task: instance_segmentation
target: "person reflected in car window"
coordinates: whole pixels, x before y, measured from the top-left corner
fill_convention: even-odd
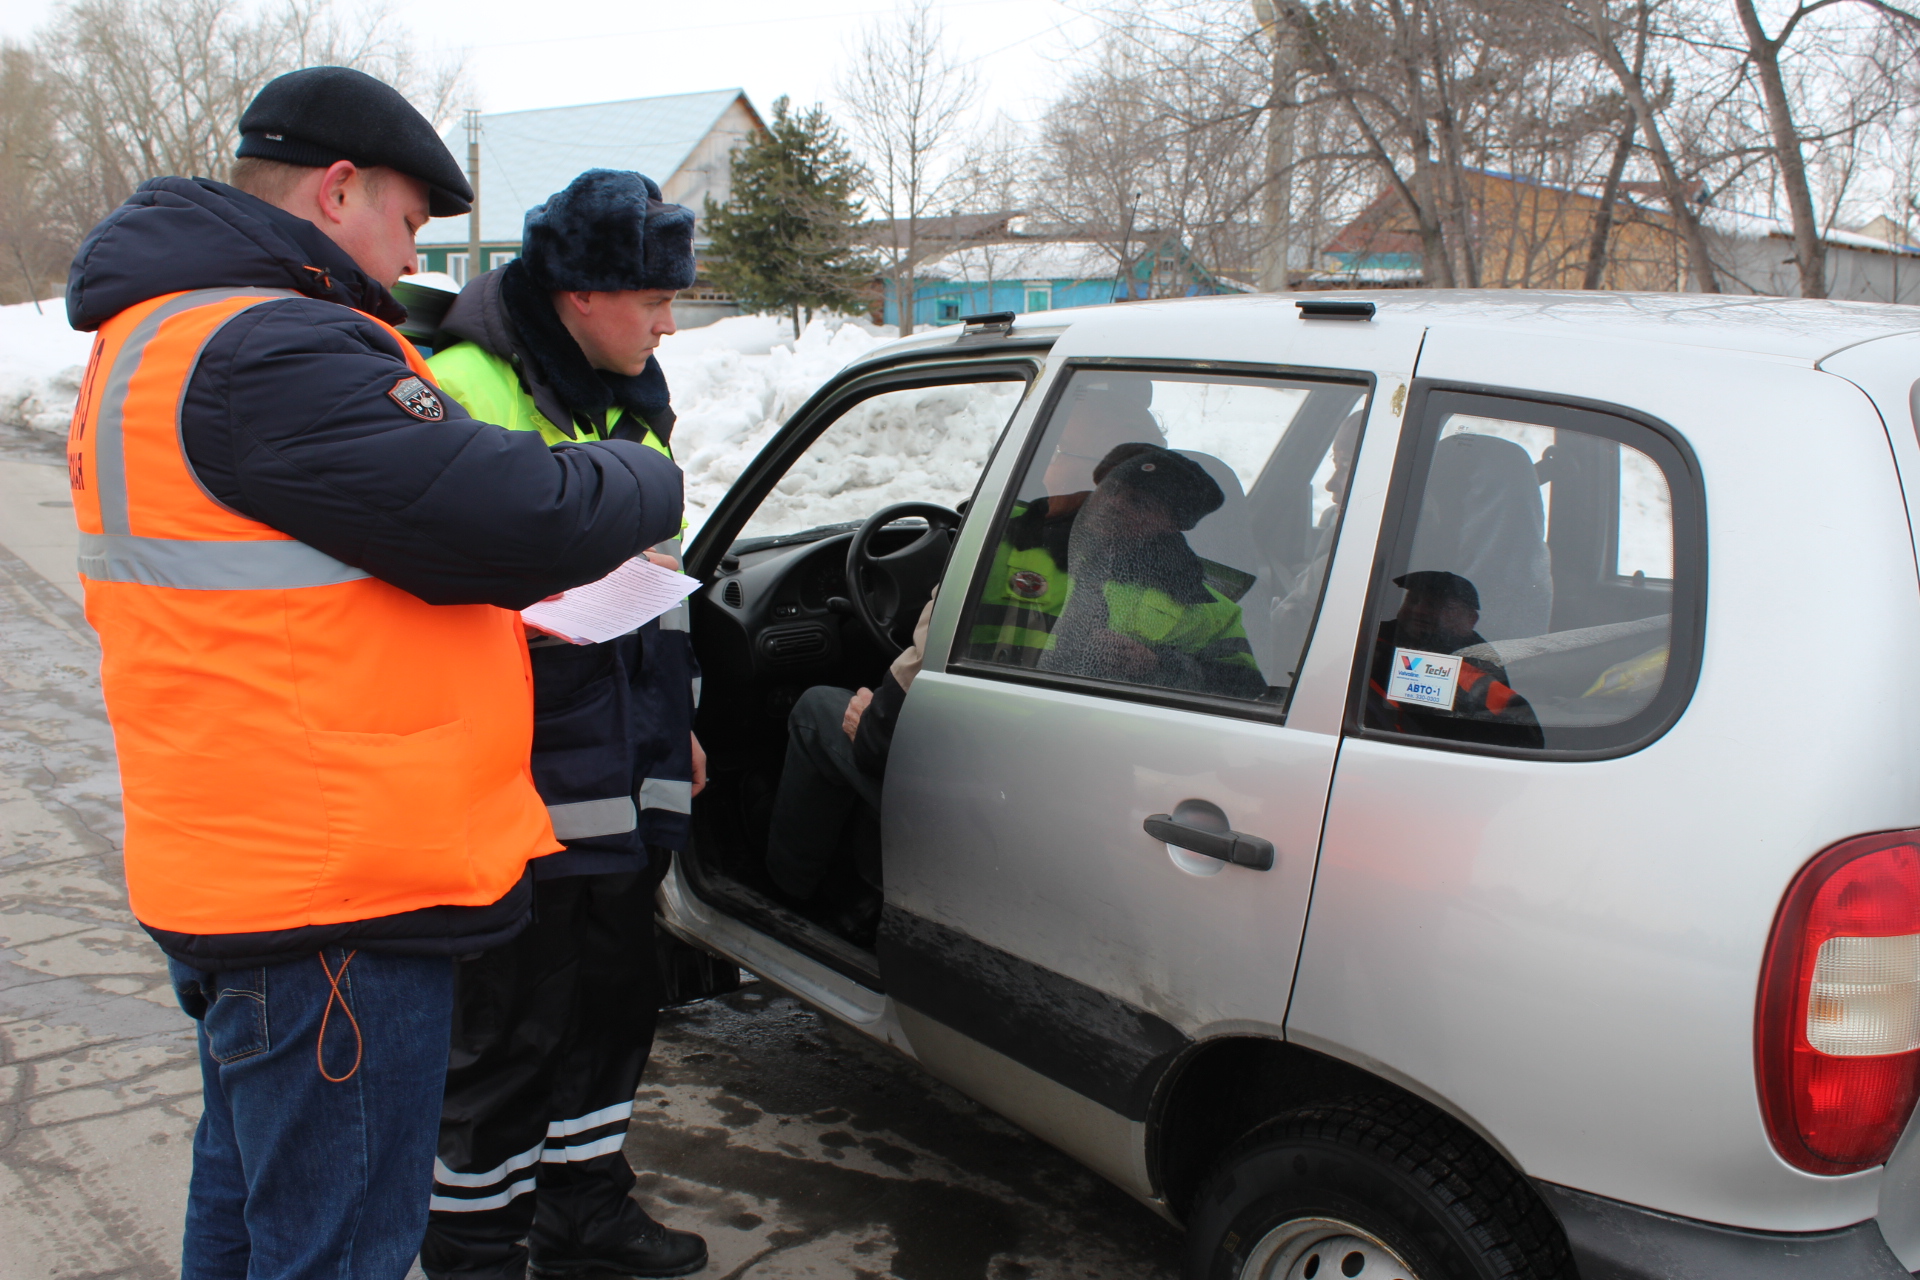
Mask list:
[[[1077,376],[1068,388],[1062,427],[1042,474],[1043,495],[1015,503],[982,590],[970,634],[972,655],[999,663],[1033,667],[1052,645],[1051,634],[1071,590],[1066,554],[1074,520],[1096,483],[1092,471],[1117,444],[1136,442],[1163,446],[1166,440],[1150,410],[1154,384],[1144,375]]]
[[[1487,642],[1476,630],[1481,602],[1475,585],[1462,575],[1432,570],[1406,573],[1392,581],[1406,592],[1395,618],[1380,625],[1371,660],[1366,706],[1367,727],[1427,737],[1505,746],[1542,747],[1543,733],[1527,700],[1510,687],[1503,667],[1482,658],[1460,658],[1450,707],[1392,699],[1388,696],[1396,650],[1448,656]]]
[[[1136,442],[1115,446],[1094,470],[1095,489],[1083,500],[1073,528],[1068,557],[1071,591],[1051,637],[1054,643],[1037,664],[1041,670],[1243,698],[1260,698],[1268,687],[1248,642],[1239,605],[1207,581],[1204,562],[1189,546],[1185,534],[1225,501],[1219,485],[1191,458],[1158,446]]]

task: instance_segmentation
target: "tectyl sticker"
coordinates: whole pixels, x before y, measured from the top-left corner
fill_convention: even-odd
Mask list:
[[[1417,704],[1451,711],[1455,701],[1461,660],[1458,656],[1401,648],[1395,648],[1386,696],[1389,701]]]

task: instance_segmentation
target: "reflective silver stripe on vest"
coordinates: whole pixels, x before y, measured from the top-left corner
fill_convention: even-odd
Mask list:
[[[147,538],[123,534],[80,533],[78,563],[80,575],[98,581],[137,583],[150,586],[194,590],[239,590],[290,589],[332,585],[370,577],[365,571],[349,566],[300,541],[209,542]]]
[[[191,291],[162,304],[136,324],[110,367],[94,424],[94,483],[98,492],[104,534],[80,533],[78,564],[80,574],[96,581],[128,582],[160,587],[213,590],[281,589],[333,585],[371,576],[296,540],[208,541],[148,538],[131,536],[124,450],[124,414],[132,378],[142,363],[145,350],[167,320],[199,307],[239,297],[274,299],[303,297],[293,290],[232,288]],[[224,322],[210,331],[194,355],[181,389],[181,401],[207,342],[224,327]],[[175,435],[185,463],[184,443],[179,441],[179,404],[175,404]]]
[[[685,814],[691,812],[692,792],[692,781],[661,778],[648,778],[643,781],[638,794],[640,809],[656,809]]]
[[[634,801],[625,795],[612,798],[548,805],[547,810],[556,838],[564,841],[631,832],[638,827],[638,816]]]

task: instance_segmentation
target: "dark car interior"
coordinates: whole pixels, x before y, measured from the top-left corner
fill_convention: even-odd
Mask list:
[[[864,397],[932,380],[1026,383],[1035,366],[1024,362],[903,374],[849,388],[844,396],[807,410],[767,446],[696,541],[687,567],[711,583],[691,598],[691,628],[704,686],[695,728],[708,755],[708,786],[693,802],[694,845],[681,862],[690,884],[701,897],[814,958],[877,989],[879,981],[872,950],[879,906],[880,832],[876,813],[860,805],[844,836],[850,855],[810,903],[796,903],[778,890],[766,871],[768,830],[788,744],[788,717],[801,695],[812,686],[878,689],[944,571],[963,513],[936,502],[887,503],[862,518],[769,536],[737,537],[760,501],[820,434]]]

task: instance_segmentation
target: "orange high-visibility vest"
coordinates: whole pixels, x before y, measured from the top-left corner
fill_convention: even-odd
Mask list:
[[[271,931],[365,920],[428,906],[492,904],[516,885],[529,858],[559,849],[530,775],[531,669],[516,613],[486,605],[434,606],[222,505],[201,487],[186,457],[178,416],[186,387],[206,342],[243,309],[296,293],[266,289],[220,289],[171,294],[126,309],[99,329],[70,434],[68,453],[87,615],[101,638],[103,691],[116,742],[124,790],[126,875],[134,915],[158,929],[198,935]],[[391,329],[416,377],[432,383],[426,363]]]

